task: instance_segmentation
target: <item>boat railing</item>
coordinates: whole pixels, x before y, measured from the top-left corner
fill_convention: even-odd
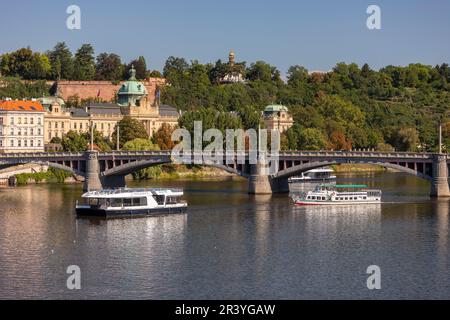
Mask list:
[[[104,196],[105,195],[114,195],[122,193],[144,193],[153,192],[164,191],[179,192],[183,192],[183,189],[169,188],[138,188],[134,189],[126,188],[116,188],[118,189],[113,189],[97,190],[89,192],[89,194],[93,196],[100,195]]]

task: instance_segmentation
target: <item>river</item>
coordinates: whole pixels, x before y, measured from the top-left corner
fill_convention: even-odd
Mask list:
[[[75,219],[74,206],[82,191],[80,185],[44,185],[0,189],[0,299],[207,299],[382,299],[450,298],[449,200],[429,200],[429,183],[401,173],[338,174],[339,183],[364,183],[383,190],[383,204],[357,207],[294,207],[288,195],[252,196],[246,194],[246,182],[238,179],[152,182],[135,184],[141,186],[183,187],[189,205],[188,214],[116,220]],[[381,290],[367,290],[366,281],[369,276],[366,272],[369,265],[378,265],[381,271]],[[81,270],[81,290],[68,290],[66,268],[76,264]]]

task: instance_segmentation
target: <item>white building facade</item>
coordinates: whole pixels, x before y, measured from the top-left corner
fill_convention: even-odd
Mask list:
[[[15,153],[40,152],[44,152],[44,117],[45,111],[42,105],[36,101],[12,100],[0,101],[0,153]]]

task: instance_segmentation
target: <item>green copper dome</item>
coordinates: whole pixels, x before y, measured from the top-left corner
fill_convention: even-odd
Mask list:
[[[265,108],[264,112],[268,113],[283,112],[288,112],[288,108],[286,106],[280,105],[269,105]]]
[[[147,96],[148,92],[144,84],[136,80],[136,71],[133,65],[129,72],[129,80],[123,83],[118,91],[118,104],[126,106],[131,105],[139,105],[139,101],[141,97]]]

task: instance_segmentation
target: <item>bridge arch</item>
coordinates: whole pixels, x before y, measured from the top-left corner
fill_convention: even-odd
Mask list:
[[[85,173],[78,170],[65,165],[54,162],[42,161],[26,161],[18,160],[10,163],[6,163],[1,165],[1,168],[4,169],[13,167],[21,165],[31,164],[38,165],[46,166],[57,169],[65,171],[77,176],[83,176],[86,174]]]
[[[104,177],[121,176],[125,176],[134,172],[151,167],[159,165],[172,163],[171,160],[139,160],[137,161],[129,162],[104,171],[100,175]],[[250,175],[241,170],[239,170],[234,167],[229,166],[217,163],[204,163],[200,166],[217,168],[232,174],[247,178]]]
[[[273,175],[273,178],[280,179],[286,179],[299,174],[310,170],[333,165],[348,164],[348,161],[326,161],[322,162],[311,162],[302,164],[279,171],[277,174]],[[352,164],[370,164],[377,165],[393,169],[410,174],[425,180],[431,181],[432,177],[418,171],[399,165],[390,163],[382,162],[352,162]]]

